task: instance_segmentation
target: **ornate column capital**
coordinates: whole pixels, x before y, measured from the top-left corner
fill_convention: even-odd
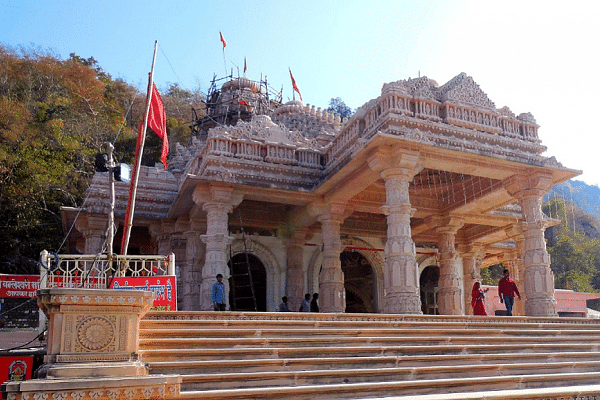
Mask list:
[[[380,173],[384,180],[395,178],[393,177],[410,180],[422,169],[419,163],[419,152],[392,148],[388,148],[382,149],[380,148],[367,159],[368,166],[374,171]]]
[[[477,259],[481,258],[484,254],[485,250],[483,244],[475,242],[473,243],[461,244],[457,246],[458,251],[460,252],[463,257],[469,257]]]
[[[450,234],[455,235],[459,229],[463,227],[465,223],[463,218],[457,216],[445,215],[431,215],[424,220],[427,226],[435,230],[437,234]]]
[[[217,203],[229,207],[229,211],[241,203],[243,199],[243,194],[235,190],[233,186],[216,183],[212,183],[208,185],[198,184],[194,190],[192,197],[195,204],[202,206],[204,208],[206,204]]]
[[[164,236],[171,236],[171,234],[175,232],[175,222],[162,220],[158,222],[149,224],[149,232],[152,237],[156,238],[160,238]]]
[[[514,175],[510,177],[503,182],[504,187],[510,195],[518,199],[531,196],[540,197],[549,191],[552,186],[552,174],[542,171],[535,171],[535,170],[523,175]]]
[[[522,226],[518,224],[514,224],[504,229],[508,237],[516,241],[518,240],[522,240],[524,237],[524,230]]]
[[[78,231],[85,234],[85,232],[90,231],[100,231],[104,232],[107,227],[108,220],[107,216],[103,215],[87,214],[82,214],[75,222],[75,226]]]
[[[329,220],[333,220],[340,224],[349,216],[351,215],[353,211],[352,207],[348,207],[348,203],[332,202],[321,204],[317,218],[318,221],[322,223],[324,221]]]

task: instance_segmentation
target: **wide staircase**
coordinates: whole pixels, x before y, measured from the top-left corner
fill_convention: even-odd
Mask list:
[[[367,314],[191,312],[149,313],[140,323],[140,357],[149,365],[151,374],[179,374],[182,378],[180,399],[401,399],[405,400],[502,399],[600,399],[600,320],[505,317],[426,316]]]

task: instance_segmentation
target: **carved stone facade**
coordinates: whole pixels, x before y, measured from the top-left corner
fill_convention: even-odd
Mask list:
[[[75,399],[87,400],[96,399],[170,399],[179,398],[181,377],[173,375],[149,375],[148,366],[139,360],[139,323],[142,317],[152,307],[153,297],[151,292],[132,290],[54,288],[40,290],[38,294],[38,304],[48,319],[47,348],[43,366],[38,371],[38,378],[25,381],[9,381],[2,387],[5,398],[13,400],[40,399],[52,400]]]
[[[530,113],[515,114],[507,107],[497,108],[471,77],[463,73],[441,86],[426,76],[384,84],[380,96],[366,103],[348,120],[296,100],[279,106],[262,100],[263,93],[250,81],[226,83],[233,110],[241,104],[231,89],[244,87],[243,95],[262,105],[261,111],[232,125],[208,126],[185,147],[175,143],[168,170],[143,167],[134,223],[139,251],[175,251],[179,272],[179,308],[186,310],[210,310],[210,289],[217,273],[230,277],[231,258],[243,250],[231,242],[244,229],[249,251],[258,261],[253,263],[258,279],[265,274],[266,310],[274,311],[285,294],[296,311],[304,293],[319,292],[322,311],[344,312],[347,302],[341,252],[358,251],[368,263],[374,251],[384,259],[381,271],[370,265],[374,277],[364,281],[373,295],[351,300],[378,299],[364,309],[393,313],[420,313],[425,310],[420,279],[425,266],[439,268],[439,282],[435,282],[439,312],[446,314],[469,313],[468,294],[482,267],[504,261],[518,278],[528,315],[556,316],[550,261],[543,242],[543,229],[554,222],[541,213],[540,199],[551,186],[580,174],[541,154],[546,150],[538,136],[538,125]],[[69,241],[72,250],[101,251],[108,199],[105,173],[97,173],[90,189],[90,198]],[[127,186],[118,182],[116,220],[122,224],[127,192]],[[77,210],[64,209],[65,225],[74,220]],[[353,242],[370,243],[365,247],[346,245]],[[268,248],[260,254],[251,249]]]

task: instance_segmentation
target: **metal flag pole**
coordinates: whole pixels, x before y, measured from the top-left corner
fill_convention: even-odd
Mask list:
[[[131,180],[127,210],[125,218],[121,248],[121,254],[126,256],[131,232],[137,190],[137,186],[139,177],[139,172],[141,165],[141,161],[145,140],[149,113],[153,87],[153,79],[154,69],[157,51],[157,40],[155,40],[154,52],[148,87],[145,112],[143,122],[143,127],[141,132],[138,136],[138,142],[136,148],[135,162]]]

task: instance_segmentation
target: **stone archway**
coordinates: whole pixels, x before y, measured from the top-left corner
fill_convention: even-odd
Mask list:
[[[284,277],[280,263],[277,258],[267,246],[257,240],[252,236],[246,236],[246,243],[244,247],[244,242],[239,235],[233,241],[230,246],[230,257],[234,257],[239,254],[243,255],[246,250],[249,255],[255,256],[261,263],[266,273],[266,283],[264,287],[264,295],[266,299],[266,307],[265,311],[272,310],[276,310],[282,292],[278,289],[280,285],[279,283]],[[230,265],[230,259],[227,264]]]
[[[424,268],[420,276],[420,291],[422,310],[423,314],[438,315],[437,302],[437,297],[439,274],[439,268],[435,265],[431,265]]]
[[[361,255],[371,268],[373,283],[373,293],[366,296],[363,288],[360,290],[353,290],[351,286],[345,285],[346,290],[351,289],[352,295],[359,299],[370,299],[363,302],[366,304],[370,303],[369,312],[379,312],[380,304],[382,304],[384,296],[383,278],[384,262],[382,244],[376,245],[372,244],[361,238],[353,237],[346,237],[341,239],[342,245],[342,253],[348,251],[354,252]],[[317,246],[311,255],[306,273],[308,290],[311,294],[314,290],[318,291],[318,285],[319,273],[323,259],[321,246]]]
[[[375,311],[376,285],[376,280],[374,276],[373,269],[368,260],[360,252],[349,250],[345,250],[340,255],[341,264],[344,275],[344,285],[346,292],[346,307],[345,312],[350,313],[371,313]]]
[[[229,294],[229,303],[232,311],[254,311],[254,303],[253,296],[256,300],[256,311],[267,311],[267,274],[264,265],[260,259],[252,254],[239,253],[230,258],[228,265],[230,272],[229,285],[230,289]]]

